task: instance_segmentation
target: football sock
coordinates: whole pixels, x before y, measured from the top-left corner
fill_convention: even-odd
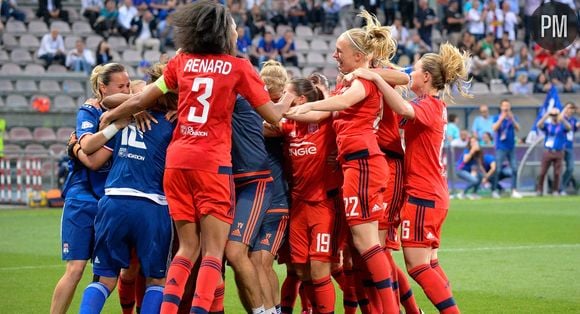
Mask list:
[[[214,313],[216,314],[220,313],[224,314],[224,304],[225,288],[225,284],[222,280],[222,283],[217,286],[214,295],[214,299],[209,311],[210,313]]]
[[[440,277],[444,279],[447,285],[449,285],[449,281],[448,278],[442,268],[439,264],[438,259],[432,259],[430,262],[431,268],[433,268],[440,276]]]
[[[430,264],[424,264],[415,267],[409,270],[409,275],[420,285],[427,296],[439,311],[439,312],[444,314],[459,313],[459,310],[452,295],[451,291],[447,286],[445,280],[433,269],[432,269]]]
[[[302,306],[302,311],[308,311],[311,309],[316,308],[315,300],[314,295],[314,288],[312,282],[313,281],[303,281],[300,288],[299,292],[301,300]]]
[[[312,281],[316,306],[314,312],[322,314],[329,313],[334,313],[335,304],[336,298],[334,286],[330,276],[327,276],[320,279],[315,280],[313,279]]]
[[[135,279],[129,280],[125,280],[121,275],[118,281],[117,288],[119,296],[119,299],[123,314],[129,314],[133,313],[133,309],[135,304]]]
[[[80,314],[94,314],[101,313],[104,304],[110,293],[109,289],[103,284],[99,282],[90,283],[84,291],[79,311]]]
[[[145,314],[156,314],[160,312],[162,301],[163,303],[163,291],[164,287],[157,285],[150,285],[146,290],[143,298],[143,302],[141,308],[140,313]]]
[[[397,266],[396,271],[397,269],[397,277],[399,289],[398,288],[399,293],[400,301],[402,305],[405,309],[405,313],[412,314],[419,314],[420,312],[419,308],[414,297],[410,284],[405,273]]]
[[[266,312],[266,311],[263,305],[257,308],[253,308],[252,310],[252,314],[265,314]]]
[[[276,314],[280,314],[282,313],[281,311],[281,307],[280,305],[276,305],[275,308],[276,310]]]
[[[213,301],[215,290],[222,277],[222,261],[212,256],[206,256],[202,258],[198,275],[194,297],[192,303],[191,313],[208,313],[210,307]]]
[[[355,283],[352,269],[344,269],[344,272],[346,284],[346,288],[343,292],[343,300],[344,310],[345,314],[355,314],[358,306],[356,292],[355,287]]]
[[[346,276],[345,276],[343,268],[341,268],[343,267],[336,269],[331,273],[332,277],[336,281],[343,292],[346,288],[347,283],[346,282]]]
[[[365,264],[377,289],[381,299],[383,313],[399,313],[398,300],[396,300],[392,289],[391,272],[389,263],[380,245],[375,245],[360,255]]]
[[[142,305],[144,296],[146,289],[146,278],[139,272],[135,280],[135,298],[136,312],[139,313]]]
[[[297,275],[294,271],[288,271],[285,279],[282,285],[281,290],[281,301],[280,305],[281,309],[281,313],[292,313],[295,302],[298,295],[299,288],[301,283]]]
[[[172,314],[177,313],[178,309],[185,287],[185,285],[191,272],[191,269],[193,265],[189,259],[178,255],[172,261],[168,271],[162,304],[160,313],[165,314]]]

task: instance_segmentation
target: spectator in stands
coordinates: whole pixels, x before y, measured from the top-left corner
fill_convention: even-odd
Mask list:
[[[483,50],[487,55],[492,57],[497,58],[497,56],[494,49],[494,37],[493,33],[487,33],[485,37],[477,43],[478,49],[479,49]]]
[[[267,31],[264,36],[264,37],[260,39],[257,47],[259,59],[259,63],[260,67],[265,61],[272,60],[281,61],[276,44],[274,41],[273,35],[271,32]]]
[[[245,27],[238,25],[237,28],[238,37],[237,40],[237,45],[236,43],[237,48],[236,52],[238,57],[244,58],[250,60],[253,65],[258,66],[258,59],[255,53],[254,48],[252,45],[252,41],[246,33]]]
[[[354,27],[354,17],[358,12],[354,13],[357,8],[354,7],[354,0],[336,0],[340,6],[339,16],[339,20],[343,29],[349,29]],[[412,9],[408,17],[411,17],[413,13]],[[402,4],[404,0],[401,0],[401,9],[403,4]]]
[[[552,84],[549,78],[548,69],[544,69],[538,76],[535,81],[534,86],[533,92],[536,93],[546,93],[551,89],[552,85]]]
[[[399,7],[402,18],[402,22],[405,27],[409,28],[413,27],[413,20],[410,18],[414,16],[414,6],[415,0],[399,0]]]
[[[325,34],[333,34],[334,28],[338,25],[339,21],[339,13],[341,8],[339,2],[336,0],[325,0],[322,5],[324,11],[323,24],[322,32]]]
[[[510,82],[514,81],[515,75],[515,59],[513,55],[513,48],[508,48],[505,53],[505,54],[500,56],[497,60],[497,64],[501,80],[503,81],[506,86],[508,86]]]
[[[487,13],[485,18],[486,28],[486,34],[492,33],[495,40],[500,40],[503,33],[503,13],[501,9],[497,7],[497,4],[495,0],[490,0],[487,4]]]
[[[468,32],[475,36],[476,41],[479,41],[484,38],[485,31],[485,27],[484,23],[487,13],[487,9],[481,4],[479,0],[473,0],[472,5],[467,14],[468,28]]]
[[[572,180],[573,177],[575,160],[574,155],[574,143],[575,133],[580,127],[580,122],[576,119],[575,115],[576,111],[576,106],[574,102],[568,102],[565,106],[562,115],[563,119],[567,121],[571,128],[566,135],[566,140],[564,152],[564,159],[566,163],[565,171],[562,178],[562,182],[560,188],[560,195],[566,195],[566,189]]]
[[[465,147],[468,145],[470,136],[469,132],[466,130],[461,130],[459,133],[459,137],[455,139],[452,140],[450,144],[453,147]]]
[[[486,185],[489,183],[490,187],[496,186],[500,194],[503,190],[503,187],[500,183],[503,179],[512,177],[513,171],[509,166],[503,164],[499,165],[496,163],[495,156],[491,154],[484,154],[482,162],[482,166],[484,173],[482,180],[482,184]],[[496,171],[498,172],[496,177]]]
[[[540,5],[543,1],[541,0],[526,0],[524,3],[524,18],[525,36],[524,40],[527,46],[528,45],[530,44],[530,40],[533,27],[532,16],[534,12]]]
[[[499,56],[504,55],[507,50],[511,48],[513,50],[514,48],[512,42],[509,38],[509,34],[508,32],[504,32],[500,40],[496,41],[493,48],[495,51],[496,56]]]
[[[459,10],[459,5],[457,0],[451,0],[445,12],[444,22],[443,24],[446,31],[447,37],[450,43],[454,45],[457,45],[461,37],[461,33],[463,32],[463,27],[466,20],[463,14]]]
[[[291,30],[287,30],[284,35],[277,41],[276,46],[281,57],[282,63],[287,66],[292,65],[296,67],[298,66],[298,59],[296,54],[296,50],[294,40],[294,32]]]
[[[307,9],[305,1],[295,0],[287,0],[285,10],[287,13],[288,19],[293,29],[295,30],[298,24],[307,25]]]
[[[94,30],[100,35],[107,38],[111,35],[114,35],[118,33],[117,26],[118,12],[115,0],[105,0],[104,8],[101,9],[100,14],[95,23]]]
[[[105,38],[97,45],[96,54],[96,65],[101,65],[112,62],[113,58],[110,51],[110,46]]]
[[[574,55],[570,58],[569,63],[569,69],[572,73],[576,80],[576,83],[580,83],[580,50],[578,49],[577,49]]]
[[[66,53],[63,37],[60,35],[60,31],[57,27],[53,26],[50,31],[50,33],[44,35],[41,40],[39,49],[37,53],[37,58],[44,60],[45,64],[45,68],[56,62],[56,63],[64,65],[65,61]]]
[[[482,175],[479,169],[482,157],[482,153],[476,137],[471,137],[461,156],[457,162],[456,173],[458,177],[467,182],[464,190],[457,195],[457,199],[462,199],[467,198],[472,200],[480,197],[477,194],[482,181]],[[473,194],[469,194],[470,190],[472,190]]]
[[[233,1],[229,6],[231,16],[232,16],[236,25],[244,27],[246,25],[247,19],[247,13],[242,5],[241,1]]]
[[[81,5],[81,14],[86,18],[87,18],[90,25],[93,29],[94,31],[94,26],[96,21],[100,14],[100,12],[103,7],[103,1],[101,0],[82,0]]]
[[[468,32],[463,32],[462,39],[458,44],[458,49],[469,52],[472,54],[476,51],[477,42],[475,36],[471,34]]]
[[[494,117],[494,123],[492,127],[495,133],[496,162],[500,165],[506,160],[509,162],[511,169],[513,169],[512,184],[512,189],[511,198],[522,198],[521,194],[516,190],[517,180],[517,176],[515,170],[517,168],[515,152],[515,140],[516,136],[515,132],[519,131],[520,127],[517,116],[514,115],[512,111],[510,102],[506,99],[503,99],[500,104],[500,114]],[[499,180],[499,172],[496,172],[494,180],[495,184],[491,188],[493,198],[499,198],[500,196],[498,192],[497,183]]]
[[[552,52],[543,48],[536,44],[534,47],[534,56],[533,63],[534,67],[538,68],[543,70],[543,69],[547,68],[551,71],[557,64],[557,60],[555,54]]]
[[[508,33],[508,37],[510,41],[516,41],[516,35],[518,23],[518,19],[516,13],[511,10],[511,6],[509,1],[503,1],[502,5],[503,21],[503,31]]]
[[[271,6],[270,10],[267,11],[269,15],[270,16],[269,21],[272,25],[274,30],[278,30],[278,25],[288,25],[288,22],[286,18],[287,16],[286,5],[287,1],[273,1],[272,3],[271,1]]]
[[[151,0],[149,8],[155,18],[155,20],[162,21],[166,19],[168,15],[174,11],[176,6],[176,1],[174,0]]]
[[[136,32],[135,40],[134,41],[137,51],[142,52],[145,47],[150,48],[155,51],[159,51],[160,47],[160,41],[157,35],[157,23],[152,13],[148,10],[141,13],[143,14],[137,19],[133,19],[132,25],[137,27]]]
[[[406,54],[406,50],[405,44],[409,41],[410,35],[409,31],[406,27],[402,25],[402,21],[400,15],[397,14],[394,19],[394,22],[391,29],[391,35],[393,39],[397,41],[397,50],[395,55],[392,60],[393,63],[398,63],[400,56]]]
[[[550,76],[551,81],[553,85],[555,85],[559,92],[570,92],[575,93],[580,89],[580,85],[576,83],[573,73],[569,70],[568,65],[568,59],[562,55],[558,57],[557,66],[551,71]]]
[[[549,169],[550,165],[553,165],[554,169],[553,185],[552,188],[554,196],[558,196],[560,189],[560,177],[564,156],[564,152],[566,141],[566,133],[571,130],[571,126],[568,121],[560,114],[560,110],[557,108],[552,108],[538,121],[536,125],[538,129],[543,131],[545,135],[544,142],[544,150],[541,163],[541,168],[537,186],[537,193],[540,197],[543,193],[545,175]]]
[[[140,12],[151,9],[150,8],[150,4],[151,0],[133,0],[134,4]]]
[[[490,86],[491,82],[499,78],[499,71],[497,67],[497,62],[495,58],[488,55],[482,48],[472,57],[472,65],[470,68],[471,73],[476,80],[484,83]]]
[[[531,95],[533,92],[533,87],[534,89],[533,83],[528,82],[528,76],[524,73],[520,73],[517,77],[517,78],[516,82],[511,85],[510,92],[511,92],[515,95]]]
[[[92,51],[86,48],[85,43],[83,39],[78,39],[75,43],[75,48],[69,51],[66,58],[65,65],[69,70],[76,72],[83,72],[89,76],[95,64],[95,59],[93,55]]]
[[[427,0],[419,0],[419,6],[414,18],[414,24],[422,41],[426,43],[430,47],[432,47],[432,33],[433,25],[438,25],[438,20],[434,10],[429,7]]]
[[[17,20],[25,23],[26,21],[26,14],[21,10],[18,7],[16,0],[4,0],[0,1],[0,12],[1,20],[5,22],[7,22],[11,17]]]
[[[249,37],[253,38],[258,35],[265,36],[266,15],[264,11],[262,11],[258,5],[254,5],[248,13],[247,18],[247,24],[250,28],[251,33]]]
[[[489,132],[484,132],[481,137],[480,140],[480,146],[485,147],[492,147],[494,146],[493,137],[491,133]]]
[[[518,53],[514,59],[514,63],[516,74],[516,78],[520,74],[526,74],[531,81],[534,81],[537,76],[539,72],[532,68],[532,57],[527,46],[523,44]]]
[[[449,113],[447,118],[448,124],[447,122],[446,141],[447,143],[451,143],[454,139],[458,139],[460,136],[460,129],[458,126],[459,121],[459,117],[455,114],[453,113]]]
[[[414,61],[417,55],[423,55],[423,54],[431,51],[431,47],[425,43],[417,33],[413,33],[410,38],[406,44],[405,48],[405,52],[409,57],[412,61]]]
[[[159,22],[158,27],[157,25],[158,30],[157,31],[159,36],[160,44],[160,51],[163,52],[167,51],[166,47],[169,46],[174,48],[174,32],[173,17],[173,13],[170,13],[165,20]]]
[[[122,35],[126,40],[129,45],[130,41],[130,38],[136,35],[137,27],[131,24],[134,18],[136,18],[139,14],[137,7],[135,7],[132,0],[124,0],[122,5],[118,9],[117,25],[118,29],[118,33]]]
[[[59,19],[64,21],[68,23],[69,21],[69,15],[68,11],[64,10],[62,7],[61,0],[39,0],[39,6],[35,15],[39,18],[43,18],[44,22],[49,26],[51,19]]]
[[[492,134],[493,130],[492,126],[494,122],[492,116],[490,116],[489,107],[486,105],[480,105],[479,109],[480,115],[476,116],[473,122],[472,131],[474,135],[479,139],[481,139],[484,133]]]

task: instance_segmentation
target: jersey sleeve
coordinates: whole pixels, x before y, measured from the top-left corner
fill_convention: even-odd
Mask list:
[[[99,115],[96,108],[90,105],[84,104],[79,110],[77,115],[76,128],[76,134],[79,141],[84,135],[91,134],[98,132],[99,124]]]
[[[163,72],[163,77],[165,84],[166,87],[171,90],[177,89],[178,85],[177,87],[178,80],[175,69],[177,68],[177,63],[179,56],[176,56],[169,61]]]
[[[256,108],[267,103],[271,100],[265,84],[261,79],[253,68],[248,60],[242,59],[238,59],[239,63],[240,79],[236,87],[238,93],[242,95],[254,108]]]
[[[376,86],[373,82],[363,79],[358,79],[362,84],[364,88],[365,92],[365,98],[367,97],[376,90]]]
[[[432,110],[430,110],[431,104],[428,104],[424,99],[420,101],[412,104],[415,112],[415,120],[414,118],[415,123],[418,123],[422,125],[427,125],[431,119],[431,118],[433,114]]]

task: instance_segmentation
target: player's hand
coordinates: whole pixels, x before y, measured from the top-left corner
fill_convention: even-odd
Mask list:
[[[166,120],[172,123],[177,119],[177,110],[171,110],[167,112],[165,116]]]
[[[68,155],[71,159],[77,159],[76,153],[77,147],[77,146],[80,147],[78,143],[78,140],[76,135],[76,131],[73,131],[69,136],[69,138],[67,142],[66,150]]]
[[[114,122],[115,127],[119,130],[121,130],[128,126],[128,125],[131,121],[131,118],[127,118],[123,119],[119,119]]]
[[[305,114],[311,111],[313,106],[309,103],[305,103],[305,104],[297,106],[295,106],[289,109],[284,116],[291,119],[299,115]]]
[[[110,118],[110,113],[109,111],[105,111],[101,116],[100,119],[99,129],[102,129],[109,125],[112,121]]]
[[[151,130],[151,122],[153,122],[157,124],[158,122],[153,116],[146,111],[144,111],[134,114],[135,121],[137,126],[140,131],[144,132],[148,130]]]
[[[361,68],[359,68],[354,71],[350,73],[345,76],[345,79],[352,82],[353,80],[357,78],[361,78],[366,80],[373,81],[377,78],[378,74],[374,72],[369,69]]]

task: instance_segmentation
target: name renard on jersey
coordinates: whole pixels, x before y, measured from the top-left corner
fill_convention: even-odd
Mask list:
[[[218,60],[210,59],[189,59],[186,63],[183,70],[184,72],[205,73],[209,72],[212,73],[219,73],[225,75],[229,75],[232,69],[232,65],[231,62],[217,59]]]
[[[290,156],[297,156],[299,157],[309,155],[316,155],[317,153],[317,148],[314,143],[310,142],[302,142],[300,143],[290,143],[289,146],[289,152]]]

